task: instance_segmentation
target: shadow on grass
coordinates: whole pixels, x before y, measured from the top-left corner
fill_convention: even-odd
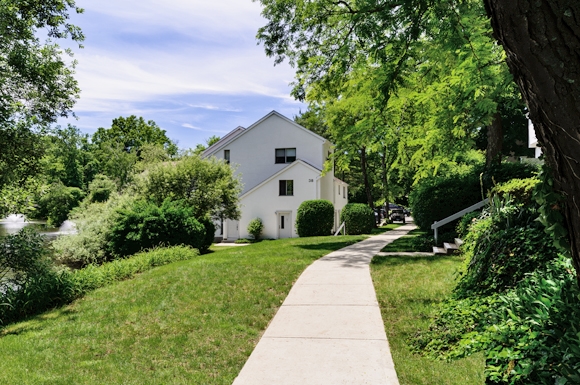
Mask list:
[[[456,258],[456,256],[445,255],[423,256],[411,256],[405,255],[403,256],[376,256],[372,259],[371,264],[376,265],[398,266],[401,265],[419,263],[432,263],[451,258]]]
[[[335,251],[340,249],[354,244],[359,242],[350,240],[348,241],[341,241],[321,243],[316,244],[302,245],[293,245],[296,247],[308,250],[326,250],[329,252]]]
[[[33,332],[42,330],[46,321],[49,321],[57,318],[61,321],[66,321],[73,322],[77,320],[77,311],[70,307],[64,307],[62,308],[55,308],[47,310],[46,312],[38,315],[34,315],[15,322],[0,326],[0,338],[11,335],[15,336],[30,332]]]

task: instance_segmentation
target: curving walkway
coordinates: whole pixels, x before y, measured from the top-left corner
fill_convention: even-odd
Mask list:
[[[384,246],[415,228],[414,224],[408,224],[331,253],[316,261],[303,272],[268,327],[235,381],[233,385],[307,385],[311,384],[322,385],[354,384],[393,385],[399,384],[391,356],[382,318],[370,274],[369,262]]]

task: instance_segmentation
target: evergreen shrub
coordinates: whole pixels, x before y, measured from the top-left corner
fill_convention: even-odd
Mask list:
[[[341,222],[345,222],[346,233],[350,235],[366,234],[370,234],[375,225],[375,219],[373,210],[368,205],[360,203],[348,203],[343,209],[341,213]]]
[[[116,190],[116,186],[115,182],[110,179],[106,176],[102,174],[98,174],[91,182],[88,187],[89,193],[88,198],[89,202],[103,202],[107,201],[112,193]]]
[[[330,235],[334,222],[334,206],[329,200],[306,200],[300,205],[297,212],[296,225],[297,232],[300,237],[317,236],[325,236]]]

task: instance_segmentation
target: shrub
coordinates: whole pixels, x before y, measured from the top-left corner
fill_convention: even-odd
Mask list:
[[[57,262],[68,265],[72,267],[81,267],[90,264],[100,264],[112,258],[107,249],[108,238],[115,221],[116,215],[116,211],[120,209],[131,207],[135,198],[127,194],[121,195],[113,193],[108,201],[101,203],[94,203],[84,204],[71,213],[71,218],[74,222],[78,232],[75,234],[62,236],[53,241],[52,245],[55,250],[55,258]]]
[[[138,254],[130,258],[114,261],[100,266],[90,265],[86,268],[74,271],[64,270],[57,273],[53,272],[49,274],[31,276],[18,288],[8,288],[0,294],[0,325],[5,325],[70,302],[90,291],[117,281],[130,278],[137,274],[158,266],[181,260],[192,259],[200,254],[197,250],[186,247],[179,246],[170,248],[161,248]]]
[[[214,243],[216,228],[214,222],[210,218],[204,217],[206,218],[198,219],[198,220],[203,226],[205,230],[205,236],[202,243],[199,248],[199,252],[205,253],[209,250],[210,246]]]
[[[16,234],[10,234],[0,239],[0,293],[4,284],[11,287],[21,285],[31,277],[46,275],[50,270],[50,262],[44,238],[33,229],[29,227],[25,227]]]
[[[159,207],[155,203],[143,201],[136,201],[130,208],[118,210],[109,236],[108,249],[111,254],[118,257],[122,257],[134,254],[144,249],[148,249],[161,245],[169,246],[176,245],[188,245],[198,249],[206,249],[206,230],[202,224],[194,218],[194,209],[181,201],[171,201],[167,198]]]
[[[375,217],[372,209],[368,205],[359,203],[348,203],[343,209],[341,213],[341,222],[345,222],[346,233],[350,235],[366,234],[370,234],[375,225]]]
[[[474,211],[469,213],[468,213],[463,216],[458,223],[456,228],[456,232],[459,237],[462,238],[466,236],[468,232],[470,227],[474,222],[481,215],[481,211]]]
[[[103,202],[107,201],[112,193],[116,190],[116,186],[115,182],[110,179],[106,176],[102,174],[97,174],[88,187],[89,192],[88,199],[89,202]]]
[[[326,200],[306,200],[300,205],[297,212],[296,225],[297,232],[300,237],[317,236],[323,236],[330,235],[334,222],[334,207],[330,201]]]
[[[238,198],[241,191],[241,182],[233,175],[234,170],[226,163],[215,158],[203,159],[198,156],[187,156],[176,162],[158,164],[151,167],[148,172],[144,174],[138,186],[139,194],[143,199],[151,200],[159,205],[168,198],[174,200],[186,200],[188,205],[194,208],[194,217],[199,218],[207,216],[214,218],[238,219],[240,215],[238,204]]]
[[[84,195],[81,189],[74,187],[67,187],[60,183],[52,184],[47,193],[40,198],[39,203],[39,215],[42,217],[46,217],[49,225],[56,226],[60,226],[67,218],[70,211],[79,205]]]
[[[496,183],[506,182],[515,178],[529,178],[535,175],[537,170],[534,166],[523,163],[502,163],[501,166],[495,166],[490,170],[484,172],[483,164],[471,168],[466,171],[459,171],[451,172],[446,175],[429,178],[420,181],[410,193],[409,200],[415,222],[423,231],[428,231],[433,223],[456,213],[482,200],[489,190],[493,188]],[[443,228],[454,229],[457,224],[452,222]]]
[[[260,218],[256,218],[252,220],[251,220],[249,224],[247,229],[248,233],[252,235],[255,241],[259,239],[264,227],[262,220]]]

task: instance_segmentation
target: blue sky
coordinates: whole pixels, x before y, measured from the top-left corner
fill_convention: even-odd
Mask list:
[[[112,119],[121,116],[137,115],[156,122],[182,148],[193,147],[213,135],[222,136],[239,125],[247,127],[274,109],[291,118],[306,107],[289,96],[295,71],[286,63],[274,66],[273,59],[266,57],[263,47],[258,45],[255,36],[258,28],[265,24],[259,4],[248,0],[77,0],[77,6],[85,9],[85,13],[71,17],[73,23],[81,27],[86,36],[83,49],[73,48],[74,57],[77,61],[76,78],[82,91],[74,110],[79,120],[60,120],[61,124],[70,122],[91,135],[98,127],[110,127]]]

